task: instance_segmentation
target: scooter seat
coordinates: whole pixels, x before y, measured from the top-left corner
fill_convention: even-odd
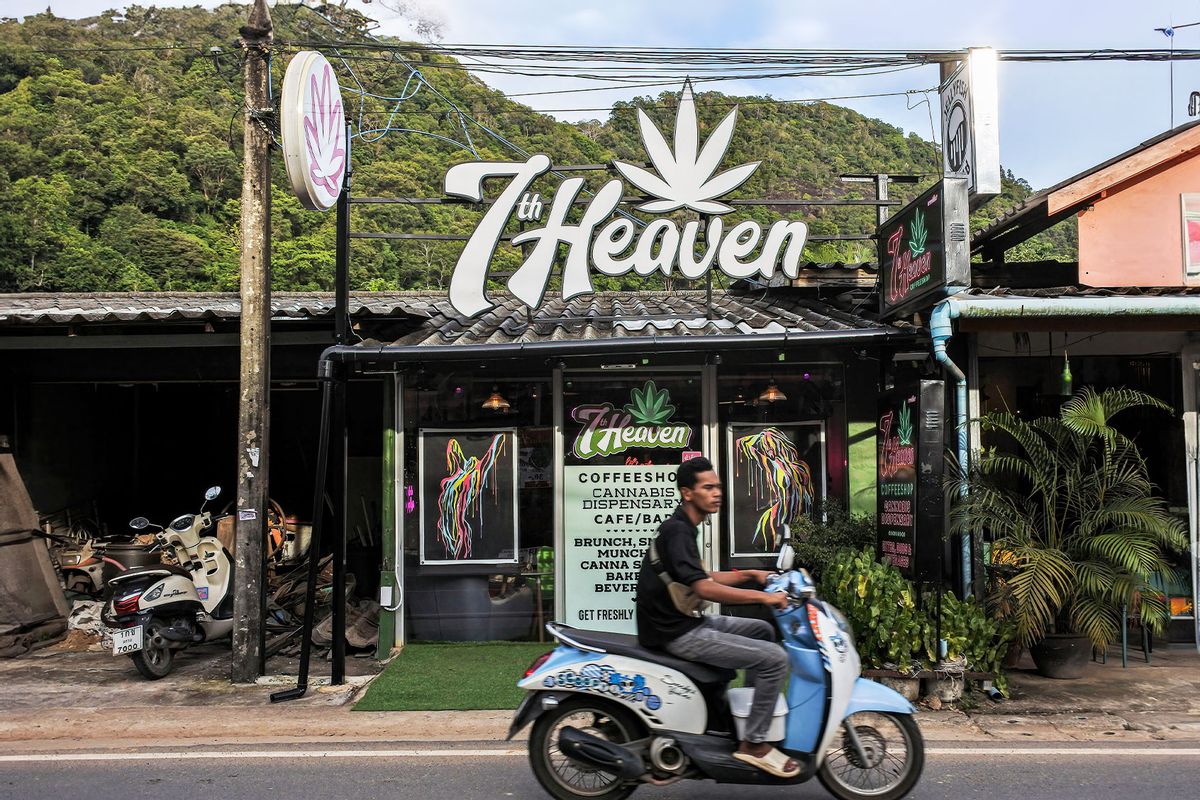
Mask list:
[[[721,684],[730,682],[736,675],[735,670],[711,666],[684,660],[663,651],[643,648],[634,635],[578,629],[561,623],[550,623],[547,627],[555,637],[566,644],[581,645],[584,649],[595,650],[613,655],[628,656],[668,667],[686,675],[698,684]]]
[[[176,564],[164,564],[136,566],[119,573],[109,580],[109,583],[121,583],[143,577],[163,576],[171,574],[177,575],[191,580],[192,573]]]

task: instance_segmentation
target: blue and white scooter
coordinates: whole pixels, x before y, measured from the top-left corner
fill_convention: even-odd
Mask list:
[[[793,786],[816,776],[834,796],[848,800],[896,800],[906,795],[918,781],[924,765],[924,747],[911,704],[897,692],[860,676],[860,662],[847,621],[834,607],[817,598],[815,586],[805,570],[792,570],[794,554],[785,542],[767,591],[786,592],[792,602],[775,612],[791,667],[787,695],[779,697],[769,739],[802,766],[798,776],[782,780],[733,757],[748,713],[753,689],[727,689],[735,672],[691,662],[639,646],[635,636],[580,630],[552,622],[546,626],[560,647],[536,660],[517,684],[528,691],[510,727],[509,739],[533,722],[528,751],[533,771],[541,786],[559,800],[621,800],[642,784],[663,785],[689,779],[710,779],[722,783]]]

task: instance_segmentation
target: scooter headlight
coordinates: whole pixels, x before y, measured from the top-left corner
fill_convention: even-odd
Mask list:
[[[59,561],[61,566],[66,567],[78,566],[82,560],[82,555],[78,553],[71,554],[63,554],[59,556]]]

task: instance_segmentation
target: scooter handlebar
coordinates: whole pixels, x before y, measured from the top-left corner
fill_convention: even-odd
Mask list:
[[[802,605],[816,595],[816,586],[805,569],[799,569],[776,574],[769,579],[763,591],[772,592],[787,592],[792,606]]]

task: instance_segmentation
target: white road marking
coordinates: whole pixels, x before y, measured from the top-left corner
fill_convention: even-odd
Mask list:
[[[523,749],[361,749],[210,751],[80,752],[0,755],[0,763],[29,763],[75,761],[146,761],[162,759],[183,760],[228,760],[315,759],[326,758],[359,759],[492,758],[524,757],[527,751]],[[934,747],[925,749],[927,755],[986,757],[1009,756],[1090,756],[1097,757],[1130,756],[1144,757],[1148,756],[1191,757],[1200,756],[1200,748],[1127,747],[974,747]]]
[[[512,749],[416,749],[394,750],[364,749],[327,749],[329,750],[275,751],[258,750],[242,751],[178,752],[174,751],[103,753],[64,753],[13,755],[0,755],[0,763],[30,763],[54,761],[140,761],[161,759],[184,760],[268,759],[363,758],[426,758],[501,757],[524,756],[527,751]]]
[[[1157,747],[1139,748],[1138,747],[1049,747],[1043,748],[1021,747],[937,748],[926,748],[925,753],[932,755],[1008,756],[1015,755],[1026,756],[1030,755],[1115,756],[1153,756],[1157,755],[1186,756],[1200,756],[1200,748],[1175,748]]]

